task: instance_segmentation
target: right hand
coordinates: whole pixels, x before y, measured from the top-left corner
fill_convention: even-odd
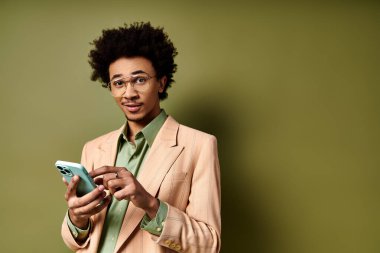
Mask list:
[[[69,212],[69,216],[72,223],[77,227],[85,230],[88,226],[89,218],[93,215],[100,212],[103,208],[107,207],[111,200],[111,196],[106,194],[104,186],[100,185],[89,193],[81,197],[77,197],[76,192],[77,186],[80,179],[78,176],[74,176],[68,184],[64,178],[63,180],[67,187],[67,190],[65,194],[65,200],[67,201]],[[102,205],[100,203],[103,201]]]

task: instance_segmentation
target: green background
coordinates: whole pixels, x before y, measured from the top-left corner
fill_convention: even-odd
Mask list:
[[[216,135],[218,140],[222,174],[222,252],[300,253],[353,252],[380,252],[379,158],[380,102],[380,3],[375,1],[291,1],[186,1],[4,1],[0,3],[0,47],[1,161],[0,242],[1,252],[68,252],[60,237],[60,225],[65,212],[64,187],[53,165],[57,159],[79,162],[82,145],[88,140],[119,127],[123,122],[123,117],[110,95],[97,83],[91,83],[87,55],[91,47],[90,42],[100,35],[102,29],[116,27],[134,21],[151,21],[154,26],[163,26],[178,49],[176,82],[169,91],[169,98],[162,106],[180,122]]]

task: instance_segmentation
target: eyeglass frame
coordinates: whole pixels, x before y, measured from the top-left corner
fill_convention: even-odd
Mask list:
[[[112,82],[116,80],[123,79],[125,80],[126,84],[124,84],[124,86],[125,90],[121,93],[121,95],[124,94],[127,88],[128,84],[137,92],[139,93],[142,92],[135,89],[135,85],[131,83],[131,81],[132,77],[136,77],[142,74],[148,78],[144,84],[145,85],[147,85],[148,81],[153,78],[157,77],[156,75],[152,76],[147,73],[142,71],[143,72],[133,74],[128,76],[118,76],[112,79],[106,84],[110,91],[112,95],[112,96],[116,97],[112,94]]]

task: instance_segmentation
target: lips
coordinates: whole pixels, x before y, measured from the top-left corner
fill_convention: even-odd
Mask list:
[[[134,113],[139,111],[142,106],[142,104],[140,103],[121,103],[128,111]]]

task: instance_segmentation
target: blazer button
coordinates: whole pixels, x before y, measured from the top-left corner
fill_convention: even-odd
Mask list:
[[[176,245],[175,248],[176,251],[180,251],[181,250],[181,246],[180,245]]]
[[[171,243],[169,247],[172,249],[175,249],[176,245],[175,243],[172,243],[172,245]]]
[[[166,240],[164,243],[165,245],[171,247],[169,246],[173,243],[172,242],[171,240]]]

